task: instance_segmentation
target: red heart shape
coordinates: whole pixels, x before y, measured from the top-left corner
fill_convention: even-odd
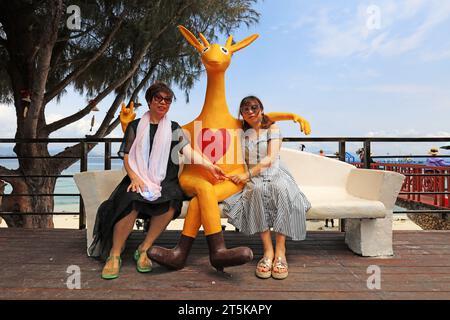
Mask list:
[[[218,129],[214,131],[209,128],[202,128],[201,132],[198,136],[197,140],[203,154],[214,163],[225,155],[230,145],[231,137],[227,129],[223,128]]]

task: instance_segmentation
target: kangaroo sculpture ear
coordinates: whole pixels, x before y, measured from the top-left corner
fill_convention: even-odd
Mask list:
[[[197,51],[202,52],[202,51],[205,47],[205,46],[201,44],[199,40],[186,28],[183,26],[179,25],[178,28],[181,33],[184,37],[193,47],[197,49]]]
[[[230,35],[227,40],[225,46],[228,50],[231,50],[233,39],[232,35]]]
[[[202,33],[199,33],[199,36],[203,44],[203,47],[209,47],[210,45],[209,41],[206,38]]]
[[[229,50],[233,53],[242,49],[249,45],[259,37],[259,35],[258,34],[254,34],[237,43],[233,45],[231,45],[232,40],[231,35],[227,41],[227,45],[229,45]]]

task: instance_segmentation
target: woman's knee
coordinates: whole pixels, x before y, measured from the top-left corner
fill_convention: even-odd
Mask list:
[[[170,207],[168,211],[165,214],[172,219],[173,219],[174,215],[175,215],[176,209],[172,207]]]
[[[131,223],[132,220],[133,222],[137,219],[138,215],[138,211],[134,209],[130,211],[129,214],[126,215],[119,219],[116,223],[117,224],[126,224]]]
[[[139,213],[137,209],[132,209],[129,214],[129,216],[137,218],[137,217]]]
[[[176,211],[176,209],[172,207],[171,206],[168,210],[161,215],[159,216],[172,219],[173,218]]]

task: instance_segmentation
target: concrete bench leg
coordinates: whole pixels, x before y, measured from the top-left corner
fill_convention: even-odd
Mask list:
[[[345,219],[345,242],[352,251],[359,255],[372,257],[375,256],[389,256],[393,255],[392,238],[392,212],[386,215],[386,218],[378,219]]]

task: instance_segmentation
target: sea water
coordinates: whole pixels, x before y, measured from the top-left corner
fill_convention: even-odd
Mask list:
[[[54,212],[79,212],[79,196],[55,196],[54,199],[55,206],[54,207]],[[62,178],[57,178],[54,193],[59,194],[78,194],[79,192],[74,180],[73,177],[60,177]],[[104,170],[104,157],[88,157],[88,170]],[[60,175],[72,175],[75,173],[80,172],[80,161],[78,161],[71,166],[63,171]],[[1,165],[9,169],[14,169],[18,168],[18,161],[15,159],[2,159],[0,162]],[[120,169],[123,165],[123,160],[119,159],[111,159],[111,169]],[[7,185],[5,189],[5,194],[11,193],[12,189],[10,185]]]

